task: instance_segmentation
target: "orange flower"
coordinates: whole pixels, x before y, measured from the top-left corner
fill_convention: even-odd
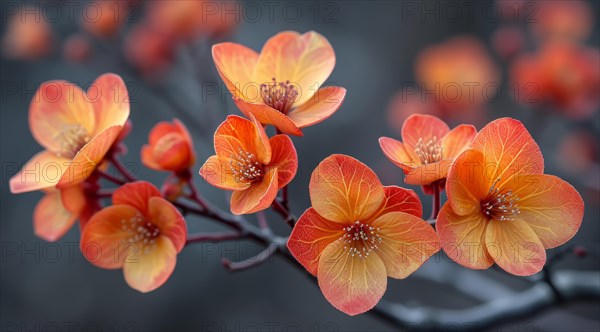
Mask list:
[[[210,157],[200,169],[200,175],[210,184],[219,188],[233,191],[230,202],[232,214],[247,214],[256,212],[270,207],[279,189],[287,185],[295,176],[298,164],[296,150],[290,138],[285,135],[277,135],[269,139],[262,125],[250,114],[251,121],[238,116],[229,116],[217,129],[214,135],[214,146],[216,154]]]
[[[96,0],[86,4],[86,9],[81,18],[81,25],[84,30],[99,38],[107,38],[115,36],[119,29],[127,20],[128,10],[135,6],[131,1]]]
[[[275,35],[266,42],[260,54],[244,46],[233,43],[221,43],[213,46],[212,52],[219,74],[232,94],[236,104],[245,115],[253,114],[262,124],[272,124],[284,133],[301,136],[302,133],[300,129],[320,122],[332,115],[340,106],[345,96],[346,90],[340,87],[332,87],[320,88],[324,81],[329,77],[335,65],[335,52],[325,37],[313,31],[301,35],[297,32],[287,31]]]
[[[2,39],[2,50],[4,55],[10,58],[14,58],[31,60],[40,58],[48,55],[51,51],[54,38],[51,27],[42,11],[30,9],[23,11],[19,11],[10,17],[5,34]]]
[[[192,139],[186,127],[178,119],[174,119],[172,123],[166,122],[162,122],[156,125],[149,134],[149,144],[143,146],[141,152],[141,158],[144,165],[155,170],[179,172],[189,169],[194,163],[195,157]]]
[[[89,221],[82,234],[80,248],[86,259],[96,266],[107,269],[123,268],[125,279],[129,286],[141,292],[148,292],[154,290],[164,284],[174,270],[176,262],[176,256],[184,247],[187,235],[187,229],[183,217],[173,205],[161,197],[157,188],[143,180],[124,185],[115,191],[113,195],[113,206],[108,207],[95,214]]]
[[[168,35],[144,22],[133,26],[125,38],[124,51],[127,60],[138,69],[139,69],[146,78],[158,79],[159,74],[165,72],[174,61],[175,53],[173,40],[170,40]],[[163,1],[151,2],[154,3],[163,3]]]
[[[287,246],[294,257],[311,273],[317,276],[320,288],[327,300],[336,308],[349,315],[355,315],[368,311],[376,305],[386,290],[387,277],[402,279],[408,276],[439,250],[439,241],[432,227],[421,218],[422,208],[418,197],[413,191],[394,186],[384,187],[374,172],[356,159],[343,155],[332,155],[321,162],[312,175],[309,189],[312,206],[300,217],[291,234]]]
[[[120,76],[113,74],[106,74],[99,77],[91,86],[86,93],[74,84],[64,81],[54,81],[43,83],[38,89],[30,106],[29,115],[29,123],[33,136],[45,149],[33,157],[10,181],[11,192],[18,193],[42,189],[56,186],[61,189],[83,182],[100,163],[119,135],[129,115],[129,101],[126,87]]]
[[[478,131],[471,125],[460,125],[450,131],[447,124],[435,116],[418,114],[414,114],[407,118],[402,128],[402,135],[403,143],[391,138],[383,137],[379,139],[380,146],[387,158],[403,170],[406,177],[404,182],[414,185],[427,185],[439,180],[446,178],[450,166],[456,157],[469,146]]]
[[[530,24],[531,29],[537,37],[541,39],[559,39],[579,41],[585,40],[591,35],[594,25],[593,10],[586,1],[541,1],[537,0],[535,4],[538,10],[535,22]]]
[[[484,269],[490,267],[494,262],[507,272],[517,275],[531,275],[540,271],[546,260],[545,248],[553,248],[563,244],[574,236],[581,224],[584,204],[580,195],[571,185],[557,177],[543,174],[543,158],[539,148],[526,129],[519,121],[507,117],[492,122],[482,129],[473,142],[472,146],[458,157],[448,175],[447,184],[448,201],[442,208],[437,219],[437,229],[443,249],[453,260],[466,267],[474,269]]]

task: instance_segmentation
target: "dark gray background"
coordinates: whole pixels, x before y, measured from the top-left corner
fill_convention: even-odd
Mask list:
[[[139,149],[146,141],[148,132],[156,122],[177,116],[186,121],[195,139],[198,157],[195,171],[212,152],[207,139],[227,112],[237,113],[233,105],[214,95],[206,95],[189,74],[192,70],[188,53],[182,50],[179,55],[180,64],[157,84],[170,87],[172,95],[187,114],[177,113],[154,88],[125,70],[113,56],[119,52],[109,41],[95,47],[110,51],[96,54],[88,65],[68,64],[56,56],[35,63],[1,59],[2,96],[0,132],[2,169],[0,234],[2,245],[0,293],[2,330],[38,330],[99,328],[103,331],[165,330],[236,331],[388,331],[391,326],[369,314],[349,317],[333,308],[303,273],[277,257],[260,267],[231,275],[221,267],[220,258],[242,259],[261,249],[252,244],[194,245],[180,253],[175,272],[164,286],[150,294],[141,294],[127,286],[120,271],[107,271],[96,268],[82,258],[77,246],[79,231],[75,228],[56,244],[49,244],[33,236],[31,215],[40,193],[13,195],[8,191],[8,180],[24,162],[40,149],[28,130],[27,121],[28,104],[37,86],[45,80],[64,79],[86,86],[101,73],[112,71],[123,76],[132,93],[131,116],[135,128],[127,141],[130,152],[124,159],[142,177],[159,185],[166,175],[141,168],[139,162]],[[337,65],[329,81],[348,89],[348,94],[342,108],[326,122],[306,129],[304,138],[294,138],[300,161],[300,172],[290,188],[291,206],[297,216],[308,206],[308,176],[320,160],[333,153],[344,153],[356,157],[376,170],[385,184],[401,184],[401,172],[385,159],[376,141],[381,136],[399,136],[386,121],[386,109],[391,97],[407,82],[414,81],[413,66],[416,54],[424,47],[455,35],[467,33],[487,41],[500,22],[486,18],[481,11],[491,2],[483,2],[470,16],[464,2],[452,2],[462,8],[462,19],[454,23],[442,14],[439,18],[428,14],[421,20],[422,8],[414,15],[405,17],[405,3],[397,1],[343,1],[339,2],[295,2],[286,17],[282,4],[275,7],[273,21],[269,16],[267,3],[245,2],[247,17],[230,39],[258,50],[272,34],[288,29],[302,32],[316,30],[327,37],[336,51]],[[533,132],[546,158],[547,173],[560,175],[578,187],[586,202],[585,220],[573,242],[598,244],[598,193],[584,188],[582,179],[565,174],[554,164],[556,148],[567,132],[586,128],[597,134],[600,127],[598,111],[591,121],[574,123],[554,114]],[[390,280],[384,298],[412,305],[422,304],[450,308],[465,308],[478,302],[478,298],[463,295],[425,277],[426,273],[456,275],[466,271],[440,254],[414,276],[402,281]],[[498,328],[511,331],[559,330],[599,331],[599,302],[587,302],[558,307]],[[506,92],[498,102],[489,104],[486,117],[490,119],[508,115],[521,119],[529,127],[539,122],[531,111],[513,102]],[[474,273],[498,280],[515,289],[523,289],[528,284],[516,277],[492,269]],[[227,209],[224,192],[210,187],[197,178],[201,192],[217,205]],[[557,266],[599,270],[597,258],[577,259],[570,257]],[[209,82],[221,84],[205,46],[204,61],[197,66]],[[206,220],[189,218],[190,231],[220,229]],[[277,216],[268,215],[276,231],[286,235],[289,230]],[[65,19],[55,27],[61,36],[73,30],[74,23]],[[599,47],[597,23],[590,44]],[[419,6],[434,6],[436,2],[411,2]],[[427,216],[430,201],[421,194]],[[303,14],[296,21],[294,10],[298,5]],[[598,13],[599,2],[592,2],[593,10]],[[476,289],[480,293],[492,292],[487,289]],[[315,5],[321,11],[315,17]],[[503,80],[507,69],[503,65]],[[16,83],[19,91],[12,92]]]

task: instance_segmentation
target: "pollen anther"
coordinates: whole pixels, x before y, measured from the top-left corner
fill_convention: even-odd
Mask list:
[[[417,141],[415,148],[415,152],[420,159],[423,164],[429,164],[437,162],[443,159],[443,147],[441,143],[435,135],[431,139],[426,142],[421,138]]]
[[[264,83],[260,85],[260,93],[264,103],[286,115],[290,109],[298,96],[298,90],[289,80],[284,82],[277,82],[276,78],[272,78],[272,83]]]

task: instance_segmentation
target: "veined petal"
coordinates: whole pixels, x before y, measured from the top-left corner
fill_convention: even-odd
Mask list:
[[[479,212],[461,216],[453,212],[449,203],[446,203],[439,212],[436,225],[436,229],[443,249],[450,258],[459,264],[468,268],[475,269],[486,269],[490,267],[494,261],[487,251],[486,244],[486,229],[488,226],[488,220],[483,214]]]
[[[250,187],[250,182],[247,182],[236,179],[231,170],[229,163],[229,159],[221,160],[218,156],[214,155],[209,158],[203,165],[200,170],[200,174],[207,182],[216,187],[226,190],[243,190]]]
[[[178,254],[181,251],[185,244],[187,236],[187,227],[184,218],[174,205],[161,197],[151,197],[148,202],[149,214],[149,218],[153,224],[155,224],[159,229],[161,233],[169,238],[175,247]]]
[[[252,79],[259,84],[268,83],[274,78],[279,82],[289,81],[299,88],[299,96],[296,105],[301,105],[311,98],[316,91],[315,86],[319,88],[329,76],[335,67],[335,54],[333,48],[326,38],[316,32],[311,31],[301,35],[292,31],[279,32],[268,40],[262,48]]]
[[[77,128],[81,129],[81,135],[93,136],[95,125],[95,117],[93,108],[82,89],[72,83],[64,81],[50,81],[42,84],[38,89],[30,105],[29,114],[29,126],[36,141],[49,150],[56,152],[60,152],[65,144],[67,144],[66,139],[70,139],[70,133]]]
[[[272,157],[269,166],[273,166],[277,167],[278,173],[278,184],[279,188],[282,188],[291,182],[296,174],[298,166],[298,160],[296,150],[290,138],[286,135],[276,135],[270,139],[270,143],[272,150]]]
[[[481,207],[481,201],[487,197],[490,188],[493,181],[493,172],[496,166],[492,164],[487,165],[483,153],[477,150],[468,149],[459,156],[449,170],[446,182],[446,186],[448,201],[454,213],[461,215],[473,214],[480,211]]]
[[[335,86],[320,89],[309,99],[305,103],[290,111],[287,115],[294,123],[299,128],[307,127],[321,122],[333,115],[339,108],[343,102],[346,94],[346,89]]]
[[[316,275],[321,254],[328,245],[339,239],[344,235],[343,226],[338,223],[330,221],[320,216],[313,208],[308,208],[298,220],[291,233],[287,245],[288,248],[297,261],[301,263],[311,274]]]
[[[440,245],[438,237],[433,228],[426,222],[420,218],[410,214],[401,212],[391,212],[382,215],[370,224],[377,229],[377,234],[382,240],[375,252],[381,259],[386,267],[387,275],[393,278],[402,279],[407,277],[419,268],[427,259],[440,250]]]
[[[130,259],[139,249],[136,243],[129,241],[132,236],[127,230],[123,229],[123,221],[128,222],[133,219],[140,217],[142,213],[132,206],[126,205],[114,205],[105,208],[93,215],[83,230],[81,237],[80,249],[85,258],[93,264],[99,267],[107,269],[114,269],[122,267],[124,261]]]
[[[268,124],[272,125],[278,129],[283,133],[298,136],[302,136],[302,132],[291,119],[279,111],[271,107],[261,103],[251,103],[240,98],[238,99],[234,99],[235,104],[246,117],[254,116],[261,124]]]
[[[514,217],[517,221],[527,223],[536,234],[545,248],[553,248],[563,244],[573,237],[580,228],[584,212],[584,203],[578,192],[568,183],[557,177],[549,175],[522,175],[513,179],[505,185],[519,198],[518,204],[520,213]]]
[[[60,191],[56,190],[51,190],[45,194],[43,198],[39,201],[34,210],[33,220],[34,222],[34,231],[35,235],[47,241],[52,242],[56,241],[59,239],[70,229],[77,219],[77,215],[68,211],[62,204],[61,195]]]
[[[412,150],[408,150],[406,146],[401,142],[391,138],[385,137],[380,137],[379,142],[380,146],[385,156],[392,162],[397,166],[401,168],[405,174],[406,174],[413,170],[417,166],[421,165],[421,162],[416,156]]]
[[[402,127],[402,140],[408,150],[413,151],[421,138],[425,143],[434,137],[438,140],[441,140],[450,130],[447,124],[443,121],[435,116],[423,114],[413,114],[406,119]]]
[[[477,133],[477,131],[475,127],[471,125],[464,125],[464,124],[456,127],[451,130],[442,138],[441,143],[443,147],[443,155],[444,159],[454,159],[461,153],[468,148],[474,139]]]
[[[244,46],[229,42],[216,44],[212,48],[212,55],[219,74],[232,94],[234,99],[243,99],[252,102],[259,102],[260,98],[259,82],[254,82],[252,76],[259,56],[257,52]]]
[[[62,203],[65,209],[74,214],[77,215],[86,207],[87,201],[83,187],[80,185],[74,185],[60,190],[60,195]]]
[[[392,212],[402,212],[410,214],[420,218],[422,217],[422,205],[418,195],[412,190],[403,188],[396,186],[384,186],[385,195],[384,202],[379,211],[374,215],[380,216]]]
[[[379,302],[387,287],[387,280],[386,267],[378,255],[374,253],[363,258],[349,255],[343,241],[334,241],[324,250],[320,258],[317,273],[319,286],[326,299],[337,309],[351,316],[363,313],[371,309]]]
[[[309,189],[312,205],[317,212],[326,219],[338,222],[351,222],[368,219],[376,212],[384,201],[385,193],[382,185],[376,174],[368,167],[354,158],[344,155],[331,155],[319,164],[312,174]]]
[[[129,286],[143,293],[152,291],[163,285],[173,273],[176,263],[177,250],[169,238],[165,236],[157,237],[154,249],[147,252],[139,251],[123,262],[123,269],[125,280]]]
[[[128,205],[133,207],[149,218],[151,217],[149,205],[149,202],[152,197],[161,197],[160,191],[155,186],[148,182],[144,181],[137,181],[135,182],[127,183],[118,188],[112,195],[112,200],[114,205]]]
[[[122,129],[123,128],[119,126],[109,128],[100,134],[96,136],[82,148],[75,156],[72,161],[68,163],[68,167],[57,185],[57,188],[62,189],[82,182],[87,179],[98,166],[119,135]]]
[[[87,90],[87,96],[94,109],[96,123],[94,133],[96,135],[113,126],[119,126],[123,127],[129,116],[130,110],[130,102],[127,88],[124,82],[120,76],[112,73],[106,73],[97,78]]]
[[[415,185],[423,185],[430,184],[436,181],[443,179],[447,177],[448,171],[453,161],[449,159],[445,159],[440,161],[432,163],[421,165],[416,167],[406,174],[404,181],[408,184]]]
[[[546,261],[546,252],[543,245],[536,234],[527,223],[519,221],[499,221],[494,219],[490,219],[486,232],[486,247],[489,254],[500,267],[509,273],[521,276],[529,276],[541,271]]]
[[[222,159],[228,159],[239,154],[241,149],[242,152],[255,154],[256,160],[263,164],[268,164],[271,159],[271,148],[265,131],[261,124],[251,115],[250,120],[234,115],[230,115],[217,129],[214,135],[214,147],[217,155]]]
[[[485,158],[486,167],[489,166],[492,180],[500,179],[496,185],[501,188],[511,177],[523,174],[543,174],[544,166],[544,162],[543,157],[537,144],[520,121],[509,118],[502,118],[491,122],[480,131],[474,140],[470,148],[478,150],[482,152]]]
[[[30,159],[19,172],[10,179],[10,191],[15,194],[20,193],[38,190],[55,186],[67,170],[70,160],[56,155],[48,151],[42,151]]]
[[[254,213],[269,208],[276,197],[278,189],[277,174],[278,172],[276,166],[268,169],[261,181],[253,182],[249,188],[241,191],[233,191],[231,198],[231,212],[237,215]]]

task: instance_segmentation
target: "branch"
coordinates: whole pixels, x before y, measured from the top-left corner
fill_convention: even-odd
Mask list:
[[[244,235],[237,232],[225,231],[227,232],[203,233],[198,233],[189,235],[187,239],[186,244],[187,245],[194,243],[206,242],[210,242],[214,243],[240,239]]]
[[[258,254],[245,260],[238,262],[233,262],[227,258],[223,258],[222,261],[223,266],[229,271],[232,272],[241,271],[253,267],[257,266],[263,263],[273,256],[277,249],[277,245],[271,245]]]

